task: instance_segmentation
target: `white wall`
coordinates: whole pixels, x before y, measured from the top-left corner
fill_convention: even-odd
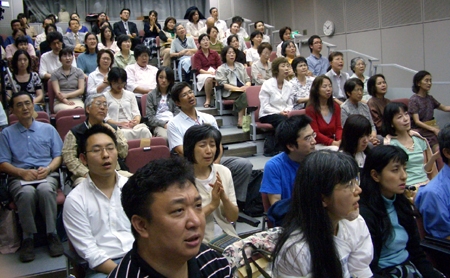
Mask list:
[[[19,0],[9,0],[10,8],[4,8],[5,12],[3,13],[3,17],[4,17],[0,22],[0,34],[6,34],[11,35],[12,31],[11,30],[10,24],[11,20],[17,18],[18,14],[23,12],[24,7],[23,6],[23,1]]]

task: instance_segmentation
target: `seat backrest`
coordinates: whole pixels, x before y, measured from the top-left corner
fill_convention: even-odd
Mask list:
[[[277,56],[276,51],[272,51],[270,55],[269,59],[271,62],[277,58]]]
[[[167,146],[167,142],[165,138],[161,137],[151,137],[153,138],[149,138],[150,142],[150,146],[156,146],[160,145]],[[140,148],[141,143],[141,139],[132,139],[134,140],[129,140],[127,141],[129,150],[130,149],[137,148]]]
[[[51,114],[54,114],[53,106],[54,107],[55,92],[52,85],[52,81],[49,79],[47,85],[47,94],[49,101],[49,110]]]
[[[160,46],[160,38],[158,35],[155,40],[157,48],[158,47]]]
[[[261,86],[251,86],[246,89],[246,93],[248,106],[253,106],[258,107],[256,111],[255,112],[255,118],[258,122],[259,116],[260,102],[259,97],[259,93],[261,89]]]
[[[79,115],[72,115],[59,117],[56,121],[56,128],[58,133],[63,141],[64,141],[66,134],[75,126],[79,124],[84,122],[86,120],[86,116],[83,114]]]
[[[137,148],[129,149],[128,154],[125,161],[127,166],[128,166],[131,173],[135,173],[140,168],[144,166],[149,162],[157,159],[164,158],[170,158],[170,152],[168,146],[159,145],[157,146],[148,147],[142,148]]]
[[[391,102],[400,102],[404,104],[408,107],[409,101],[409,99],[407,98],[400,98],[398,99],[391,99]]]
[[[60,118],[66,116],[70,116],[85,115],[85,110],[82,108],[75,108],[77,109],[72,109],[62,110],[58,111],[55,116],[55,121],[56,121]]]
[[[44,111],[38,111],[37,114],[36,120],[41,122],[50,124],[50,120],[48,114]],[[11,114],[8,116],[9,120],[9,125],[11,125],[19,121],[15,114]]]
[[[147,116],[146,115],[146,104],[147,96],[148,96],[147,94],[143,94],[141,97],[141,112],[143,117]]]
[[[302,110],[295,110],[289,111],[288,116],[289,117],[295,116],[298,115],[305,115],[305,109],[300,109]]]
[[[252,79],[251,71],[251,67],[247,67],[246,70],[247,74],[249,77],[252,84],[253,84]]]

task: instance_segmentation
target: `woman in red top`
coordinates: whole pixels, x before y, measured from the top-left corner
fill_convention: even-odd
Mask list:
[[[317,76],[312,84],[310,92],[310,99],[307,107],[306,108],[306,114],[312,118],[311,126],[317,135],[316,140],[317,141],[316,150],[323,149],[338,150],[341,142],[342,133],[341,118],[341,110],[338,104],[333,101],[332,92],[333,89],[331,80],[325,75]]]
[[[205,92],[206,98],[204,105],[205,108],[214,107],[210,104],[211,100],[211,95],[214,83],[216,69],[222,64],[221,59],[219,55],[216,51],[210,49],[210,42],[208,34],[200,34],[198,41],[200,45],[199,49],[196,53],[193,58],[193,62],[192,66],[197,72],[197,88],[199,91],[205,88]]]

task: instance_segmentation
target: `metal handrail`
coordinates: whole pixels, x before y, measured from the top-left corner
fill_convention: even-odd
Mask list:
[[[377,68],[380,67],[392,67],[407,71],[415,74],[416,73],[419,71],[413,69],[402,66],[398,64],[377,64],[379,65],[374,65],[374,74],[378,73],[377,72]]]
[[[369,62],[369,76],[372,76],[372,66],[374,61],[379,61],[379,59],[368,55],[366,54],[361,53],[350,49],[345,49],[347,50],[335,50],[344,53],[352,53],[357,55],[362,56],[367,58]],[[376,71],[375,72],[376,74]]]

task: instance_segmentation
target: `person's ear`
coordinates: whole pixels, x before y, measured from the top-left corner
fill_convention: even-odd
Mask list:
[[[137,215],[133,215],[131,218],[131,223],[134,228],[140,236],[140,237],[144,238],[148,238],[149,236],[149,232],[147,231],[148,227],[148,221],[142,217]]]
[[[379,181],[380,183],[380,175],[376,170],[372,169],[370,172],[370,175],[374,181],[378,183]]]
[[[79,158],[83,165],[86,166],[87,166],[87,159],[86,154],[82,153],[80,153]]]
[[[446,148],[443,149],[443,154],[446,158],[450,160],[450,149]]]
[[[329,204],[329,197],[327,197],[322,194],[322,204],[324,208],[327,208]]]

